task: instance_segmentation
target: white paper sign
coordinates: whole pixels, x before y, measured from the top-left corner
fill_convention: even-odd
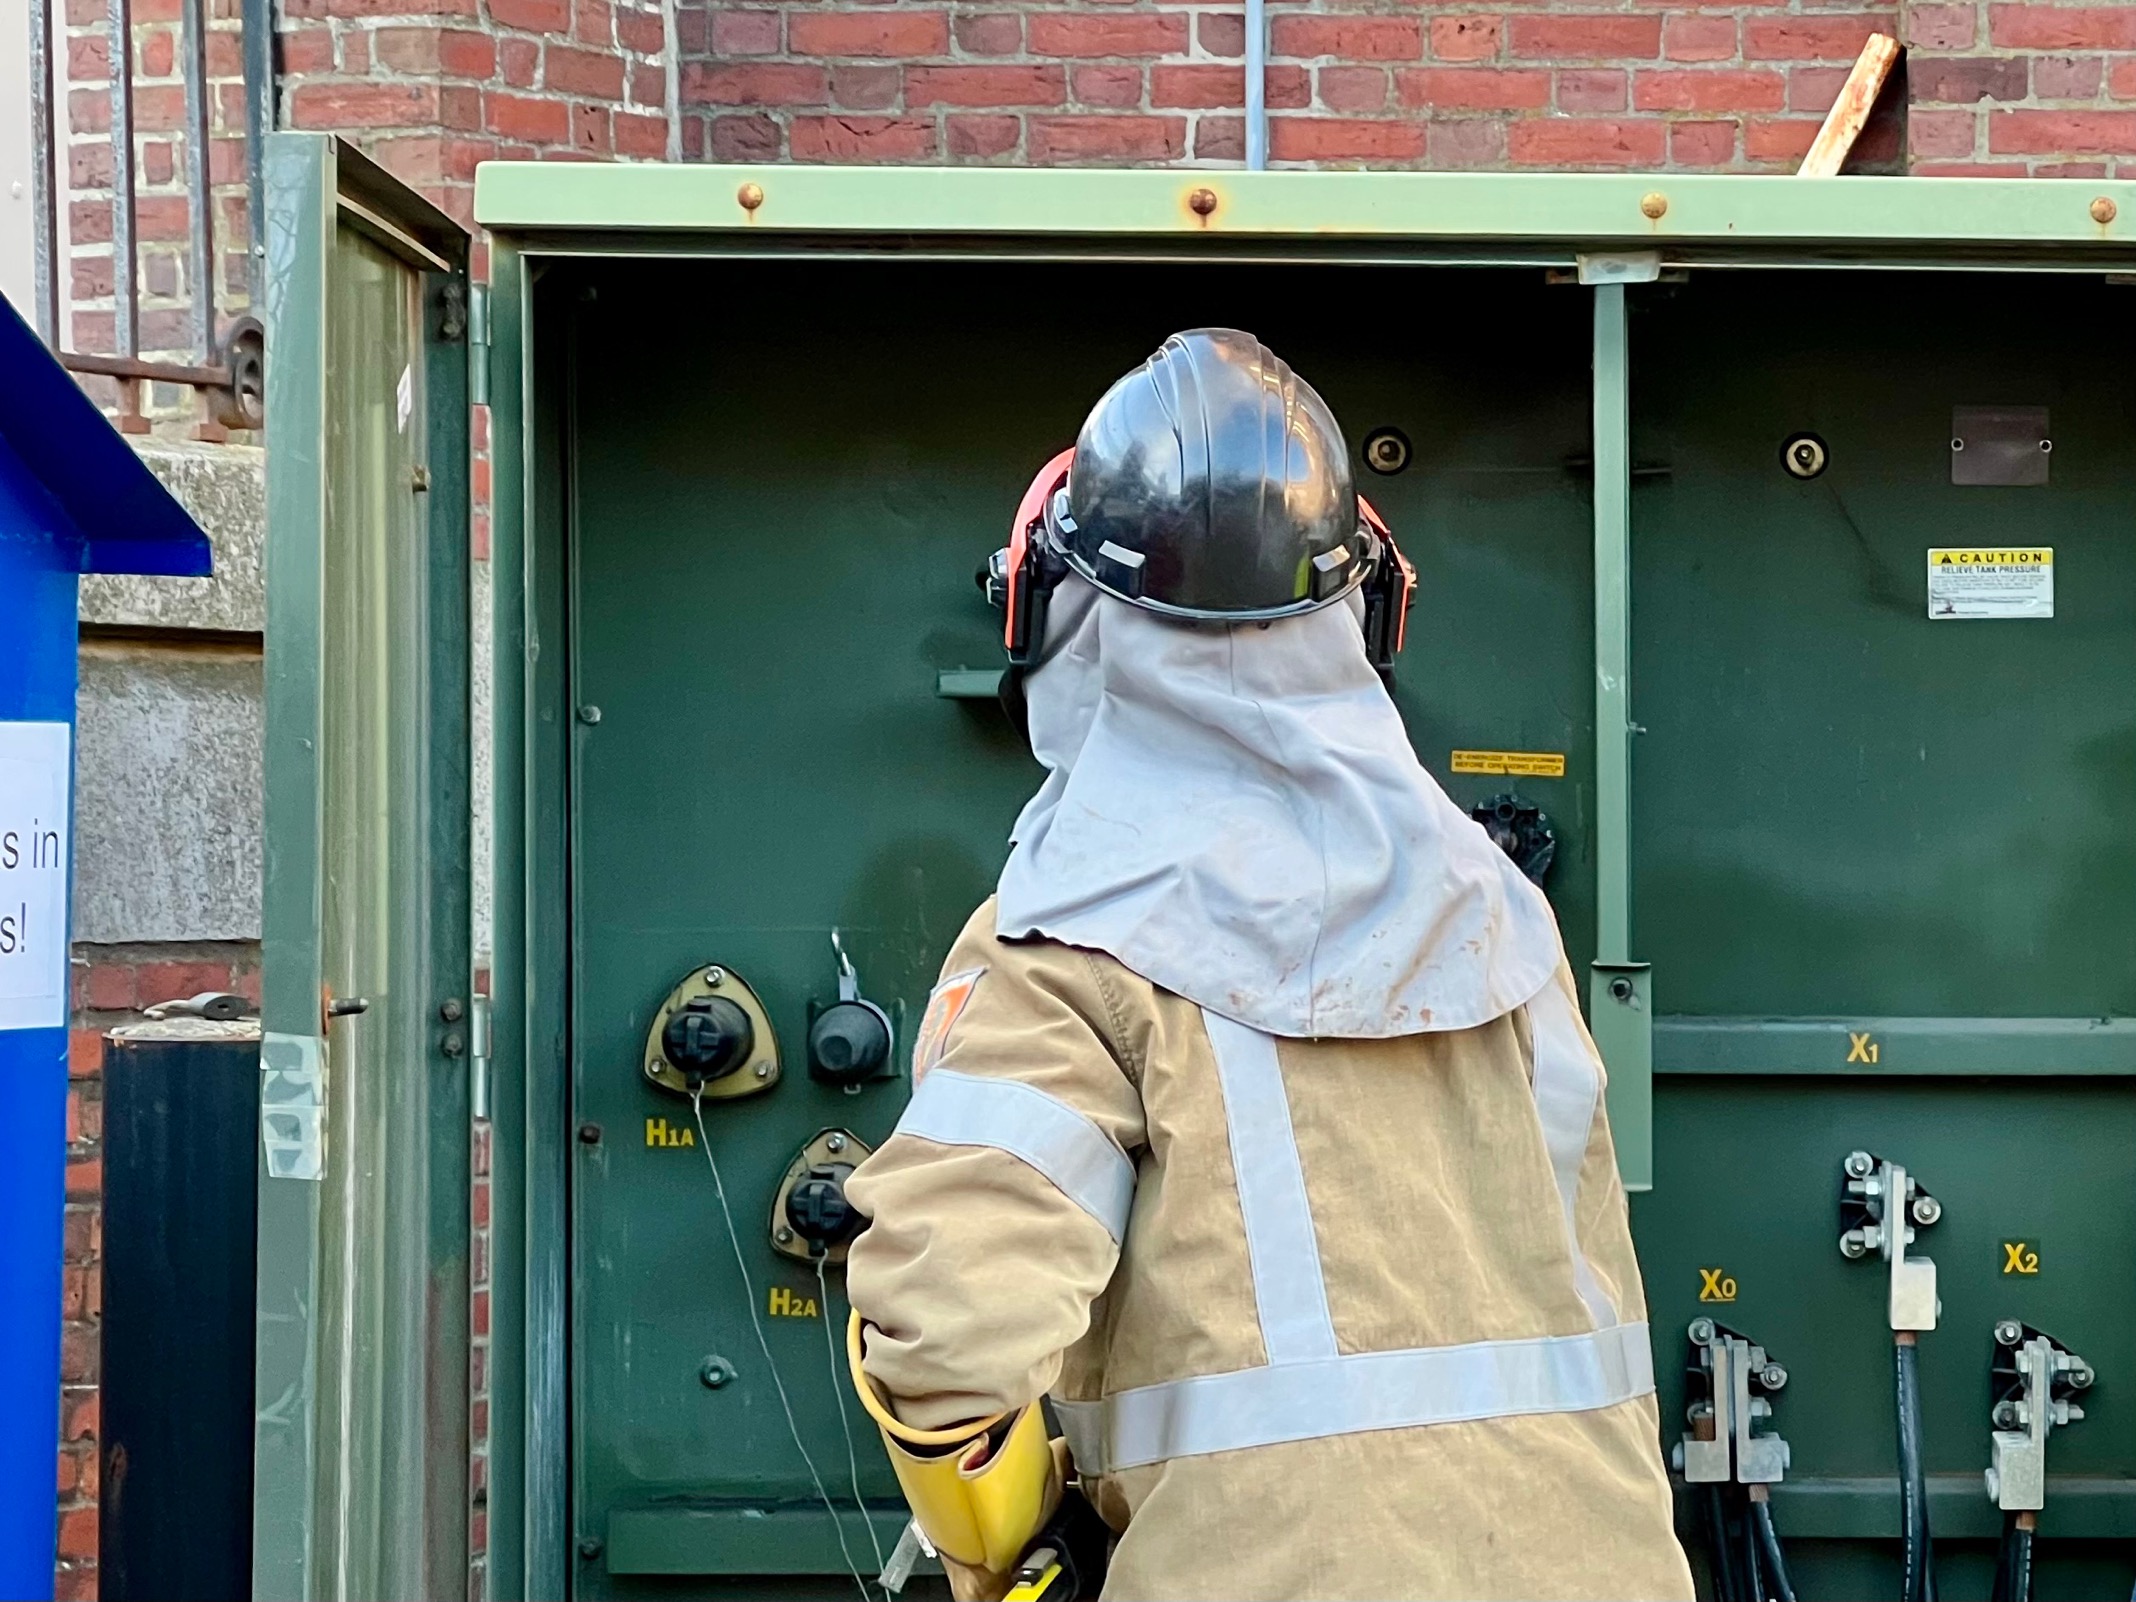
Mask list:
[[[2054,609],[2053,549],[2044,547],[2021,548],[1931,548],[1928,552],[1928,615],[1932,619],[2051,619]]]
[[[67,932],[71,768],[70,725],[46,722],[0,722],[0,1030],[64,1027],[69,1011],[69,958]]]

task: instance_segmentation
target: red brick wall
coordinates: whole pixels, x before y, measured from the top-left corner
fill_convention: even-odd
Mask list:
[[[138,1019],[146,1006],[207,991],[233,991],[259,1001],[259,947],[247,941],[208,944],[103,946],[79,945],[75,948],[67,1133],[65,1248],[62,1299],[62,1381],[58,1464],[59,1544],[55,1590],[60,1602],[92,1602],[97,1593],[98,1495],[101,1478],[99,1413],[102,1150],[102,1040],[108,1029]]]
[[[2127,176],[2136,171],[2136,6],[1997,2],[1993,0],[1907,4],[1905,21],[1912,101],[1908,141],[1913,171],[1926,175],[1968,174],[2061,177]]]
[[[665,28],[658,0],[283,0],[284,124],[351,134],[375,157],[463,222],[471,222],[473,167],[483,159],[547,157],[658,159],[668,142]]]
[[[1899,0],[1836,4],[1643,2],[1418,5],[1406,0],[1317,5],[1271,0],[1268,93],[1271,165],[1466,168],[1789,170],[1803,153],[1869,32],[1899,30]],[[679,16],[684,151],[722,161],[861,161],[1148,165],[1237,162],[1243,154],[1244,28],[1238,4],[1143,0],[1098,4],[896,3],[844,0],[686,0]],[[1859,149],[1856,165],[1890,170],[1902,154],[1896,92]]]

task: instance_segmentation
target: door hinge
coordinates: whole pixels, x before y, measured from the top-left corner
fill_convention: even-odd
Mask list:
[[[472,405],[489,405],[490,305],[490,291],[486,284],[476,283],[469,286],[468,325],[469,367],[469,398]]]
[[[491,1002],[487,996],[477,995],[471,999],[469,1036],[470,1086],[471,1113],[473,1117],[486,1120],[491,1117]]]

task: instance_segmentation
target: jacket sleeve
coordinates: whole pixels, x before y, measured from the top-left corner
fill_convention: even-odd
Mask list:
[[[913,1097],[895,1132],[855,1173],[848,1196],[872,1222],[851,1247],[847,1270],[851,1304],[869,1325],[863,1368],[889,1395],[901,1420],[921,1428],[941,1428],[1024,1405],[1042,1395],[1058,1376],[1063,1352],[1082,1336],[1117,1263],[1133,1195],[1136,1158],[1145,1143],[1141,1098],[1118,1038],[1117,1003],[1091,954],[1050,942],[1006,943],[993,938],[991,905],[974,918],[952,952],[915,1048]]]

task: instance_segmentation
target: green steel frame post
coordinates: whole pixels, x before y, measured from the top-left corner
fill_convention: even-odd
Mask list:
[[[1630,706],[1630,433],[1629,356],[1624,283],[1608,283],[1594,287],[1593,403],[1597,872],[1597,940],[1590,985],[1590,1023],[1608,1070],[1608,1106],[1620,1169],[1627,1190],[1646,1190],[1652,1187],[1652,1009],[1650,967],[1632,959],[1630,906],[1630,772],[1633,725]]]
[[[523,321],[521,256],[505,242],[492,240],[484,333],[489,341],[471,355],[488,369],[478,383],[489,403],[493,476],[492,597],[492,725],[493,803],[491,1193],[492,1206],[488,1586],[493,1599],[527,1596],[526,1567],[530,1496],[525,1453],[526,1365],[537,1344],[525,1320],[529,1268],[527,1131],[525,910],[528,894],[526,735],[525,507],[521,442]]]
[[[501,240],[493,243],[488,307],[491,434],[496,503],[492,552],[495,877],[493,912],[493,1205],[489,1587],[495,1599],[567,1596],[576,1560],[570,1525],[567,1346],[571,1309],[566,1181],[569,940],[566,893],[564,731],[558,728],[565,667],[561,544],[545,524],[558,505],[557,351],[537,342],[535,305],[544,264]]]

